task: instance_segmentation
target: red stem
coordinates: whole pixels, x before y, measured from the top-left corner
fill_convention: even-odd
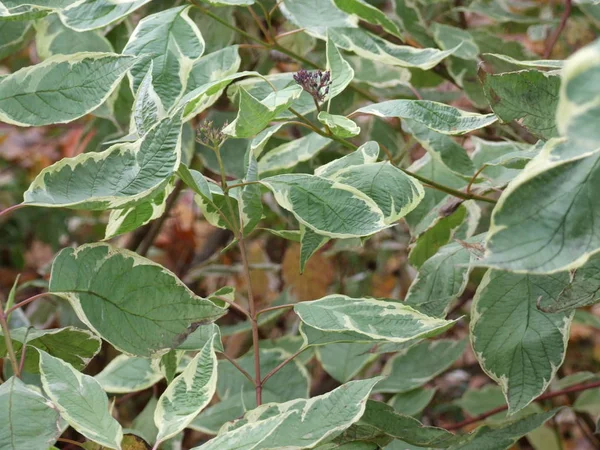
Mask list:
[[[6,316],[8,317],[11,313],[20,308],[44,296],[53,295],[53,294],[49,292],[47,292],[43,293],[37,294],[33,296],[14,305],[6,311]]]
[[[561,33],[565,27],[568,19],[570,15],[572,7],[572,0],[565,0],[565,8],[558,27],[557,27],[548,41],[544,53],[544,58],[548,59]]]
[[[24,204],[18,204],[11,206],[1,211],[0,212],[0,217],[6,214],[8,214],[12,212],[25,206]]]

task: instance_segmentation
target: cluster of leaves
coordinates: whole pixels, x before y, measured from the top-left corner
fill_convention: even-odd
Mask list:
[[[507,1],[219,0],[176,2],[141,0],[0,0],[0,58],[11,56],[20,67],[0,77],[0,122],[19,128],[86,122],[85,151],[60,159],[37,173],[20,202],[2,212],[2,222],[36,207],[70,209],[107,226],[98,241],[63,248],[52,261],[46,290],[18,303],[18,278],[0,310],[2,371],[0,390],[0,450],[45,449],[74,444],[89,449],[176,449],[194,430],[203,434],[187,448],[208,449],[508,449],[525,435],[538,449],[548,420],[571,412],[532,403],[548,390],[564,360],[573,318],[599,323],[587,310],[600,301],[600,204],[593,191],[600,186],[600,75],[600,42],[589,39],[569,59],[541,59],[516,41],[504,42],[498,31],[506,26],[544,37],[546,58],[562,44],[558,36],[568,22],[551,18],[562,10],[530,5],[518,12]],[[416,271],[404,295],[340,281],[337,293],[297,299],[285,288],[271,305],[261,309],[251,283],[258,276],[247,245],[257,238],[296,246],[294,265],[301,272],[326,249],[351,256],[370,248],[385,256],[387,243]],[[205,221],[233,238],[220,253],[239,256],[243,290],[221,285],[200,297],[172,271],[145,256],[183,190],[190,191]],[[426,386],[467,352],[467,339],[456,338],[465,323],[477,363],[499,386],[468,392],[455,403],[468,413],[508,411],[470,432],[451,433],[464,424],[436,428],[417,420],[437,392]],[[57,299],[69,320],[59,328],[34,327],[25,307],[44,296]],[[582,372],[560,379],[558,387],[572,393],[600,387],[596,374]],[[600,17],[599,2],[581,0],[572,19],[592,29]],[[123,417],[119,405],[152,388],[152,396],[134,418]],[[116,355],[92,377],[86,366],[109,347]],[[223,344],[249,335],[248,353],[233,355]],[[310,364],[316,364],[334,384],[311,384]],[[278,319],[287,334],[276,339],[260,339]],[[33,38],[36,51],[32,63],[21,56]],[[111,406],[108,395],[127,394]],[[588,440],[598,442],[584,419]],[[568,1],[563,19],[572,11]],[[468,317],[456,316],[465,307]]]

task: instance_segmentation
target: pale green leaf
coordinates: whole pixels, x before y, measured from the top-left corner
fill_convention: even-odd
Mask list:
[[[518,60],[510,56],[504,54],[494,53],[485,53],[481,56],[488,57],[492,57],[507,62],[511,64],[520,67],[537,68],[558,69],[563,69],[565,62],[564,60]]]
[[[358,420],[363,413],[367,399],[372,388],[382,378],[374,378],[365,380],[350,382],[326,394],[308,399],[299,399],[284,403],[271,403],[265,404],[249,412],[241,419],[229,425],[224,426],[217,437],[196,449],[208,450],[230,448],[235,448],[239,450],[285,448],[291,450],[297,450],[314,447],[321,443],[332,440]]]
[[[135,61],[134,58],[108,53],[80,53],[73,55],[58,55],[47,59],[42,63],[24,68],[10,75],[0,78],[0,121],[19,126],[38,126],[70,122],[89,113],[102,104],[116,87]]]
[[[348,56],[347,60],[354,70],[354,80],[358,82],[365,83],[374,88],[390,88],[398,86],[407,85],[411,79],[411,71],[406,68],[395,66],[391,66],[381,62],[357,56]]]
[[[557,110],[559,90],[561,81],[558,75],[535,70],[522,70],[522,71],[499,74],[488,74],[484,72],[481,76],[486,97],[492,109],[502,122],[510,122],[516,119],[533,134],[543,139],[549,139],[558,135],[555,124],[555,115]]]
[[[138,136],[143,136],[160,120],[165,117],[165,111],[161,100],[154,88],[153,83],[153,62],[151,62],[149,69],[142,80],[135,97],[133,106],[132,123],[130,127],[130,133],[137,132]]]
[[[105,244],[83,245],[77,249],[67,248],[60,252],[53,263],[50,282],[50,291],[70,301],[80,319],[94,331],[123,352],[139,356],[149,356],[163,353],[181,343],[199,325],[210,323],[227,312],[210,301],[196,296],[171,273],[159,265],[126,250],[117,249]],[[114,281],[119,279],[124,281],[119,284]]]
[[[296,304],[294,309],[304,324],[321,331],[332,332],[352,333],[360,336],[366,341],[387,341],[397,343],[403,343],[413,339],[431,336],[451,327],[455,322],[429,317],[422,314],[400,302],[352,298],[341,295],[331,295],[318,300]]]
[[[72,2],[74,4],[68,8],[64,9],[59,12],[62,22],[67,26],[77,31],[85,31],[104,27],[113,23],[128,15],[145,4],[149,3],[152,0],[121,0],[117,1],[111,0],[82,0],[84,1]]]
[[[51,207],[67,207],[83,209],[108,209],[120,208],[138,201],[154,197],[158,191],[165,189],[170,177],[179,165],[181,157],[181,120],[177,114],[173,117],[168,117],[159,122],[141,138],[134,142],[117,144],[102,152],[87,153],[71,158],[65,158],[45,169],[38,175],[24,195],[24,204]]]
[[[25,43],[30,35],[33,23],[25,21],[0,21],[0,59],[2,59],[21,48]]]
[[[274,136],[285,124],[284,122],[280,122],[266,128],[255,136],[250,143],[250,147],[254,154],[256,158],[260,157],[264,150],[266,145],[272,136]]]
[[[281,175],[262,179],[261,183],[271,190],[280,206],[292,213],[298,221],[318,233],[326,236],[341,238],[366,236],[377,232],[387,227],[383,214],[375,202],[357,189],[347,185],[320,177],[303,174],[295,175]]]
[[[307,262],[319,249],[329,241],[329,237],[318,234],[311,229],[302,224],[300,226],[300,241],[301,245],[300,252],[300,260],[299,267],[301,275],[303,273]]]
[[[152,74],[154,87],[165,108],[170,109],[185,91],[188,76],[194,63],[204,53],[204,40],[196,25],[188,16],[190,6],[182,6],[162,11],[145,17],[138,23],[122,53],[129,55],[144,56],[130,71],[130,79],[132,91],[136,92],[152,63]]]
[[[54,357],[43,351],[38,350],[40,355],[40,369],[43,388],[64,419],[76,430],[89,439],[111,449],[120,449],[123,436],[122,428],[109,412],[108,398],[99,383],[92,377],[78,372],[62,360]]]
[[[217,435],[221,427],[226,423],[242,416],[250,406],[255,404],[255,399],[256,395],[254,390],[239,392],[234,395],[222,399],[217,403],[208,407],[204,410],[189,424],[188,428],[211,435]]]
[[[371,114],[379,117],[388,118],[412,119],[432,130],[443,134],[460,135],[488,126],[496,122],[497,118],[494,114],[480,114],[468,112],[440,103],[423,100],[390,100],[369,105],[357,110],[352,114]]]
[[[423,341],[396,355],[387,362],[382,372],[386,378],[374,388],[374,392],[380,392],[403,393],[422,386],[436,376],[448,369],[462,354],[466,347],[466,340],[457,341],[446,339],[431,341]]]
[[[216,389],[217,377],[217,360],[213,346],[214,336],[205,345],[192,360],[181,374],[171,382],[159,399],[154,416],[155,423],[158,428],[157,442],[162,442],[175,435],[186,427],[210,401]]]
[[[348,138],[356,136],[361,132],[360,127],[352,120],[340,115],[332,115],[322,110],[318,115],[318,120],[326,126],[336,136],[343,138]]]
[[[356,15],[361,19],[372,24],[381,26],[387,32],[400,37],[401,35],[401,31],[396,23],[386,16],[386,14],[376,7],[362,0],[334,0],[334,4],[341,10],[349,14]]]
[[[72,327],[64,327],[66,328],[50,329],[45,330],[25,328],[12,329],[10,333],[14,350],[17,354],[21,354],[24,342],[27,347],[24,370],[30,373],[39,373],[39,354],[31,349],[40,349],[69,363],[79,370],[85,368],[93,357],[101,350],[101,340],[89,331]],[[6,356],[6,347],[3,334],[0,334],[3,338],[0,342],[0,356]]]
[[[338,343],[324,346],[318,347],[316,351],[317,356],[324,370],[335,379],[341,383],[348,382],[353,378],[369,363],[376,359],[377,355],[370,353],[371,344],[353,343]]]
[[[285,0],[279,4],[280,10],[287,19],[301,28],[305,28],[308,33],[316,37],[323,38],[327,33],[328,28],[339,27],[356,27],[358,23],[358,17],[345,13],[335,6],[332,0]]]
[[[249,6],[254,4],[256,0],[201,0],[204,2],[217,6]]]
[[[326,58],[327,62],[326,69],[330,71],[331,75],[331,84],[327,96],[328,99],[332,99],[341,93],[351,82],[354,75],[354,71],[350,64],[345,60],[332,40],[328,36],[326,46]]]
[[[478,47],[472,36],[468,31],[455,27],[439,23],[433,23],[431,29],[435,40],[441,48],[446,50],[458,47],[455,51],[453,55],[455,57],[471,60],[477,59],[478,55],[480,52]]]
[[[259,184],[249,184],[241,188],[238,204],[239,210],[239,214],[243,228],[243,233],[246,235],[250,234],[256,227],[262,218],[263,209],[261,195],[261,188]],[[246,153],[245,157],[246,167],[246,173],[242,181],[245,183],[254,183],[258,182],[258,164],[254,155],[253,151],[249,148]]]
[[[341,158],[336,159],[326,164],[319,167],[315,170],[315,175],[327,178],[331,178],[341,171],[350,167],[374,163],[376,162],[380,151],[379,146],[376,141],[369,141],[362,145],[355,151]]]
[[[53,55],[60,54],[74,54],[80,52],[113,52],[112,46],[106,38],[98,33],[93,31],[83,32],[76,32],[63,25],[57,15],[50,15],[35,22],[36,36],[36,49],[41,59],[46,59]]]
[[[150,359],[146,358],[136,357],[121,354],[108,363],[101,372],[96,375],[95,378],[107,393],[123,394],[140,391],[149,388],[159,381],[163,379],[163,375],[154,368]]]
[[[302,162],[310,160],[321,151],[331,144],[333,140],[315,133],[311,133],[298,139],[295,139],[274,148],[269,151],[259,160],[258,167],[261,174],[286,170],[292,168]]]
[[[559,313],[553,314],[544,313],[537,308],[537,302],[547,298],[555,298],[567,284],[569,276],[565,273],[549,276],[522,275],[495,271],[488,271],[478,288],[474,298],[472,318],[470,325],[472,346],[479,361],[486,373],[501,385],[509,407],[509,413],[514,413],[525,407],[535,398],[544,392],[564,359],[567,345],[572,314]]]
[[[62,427],[59,414],[55,407],[36,388],[27,385],[17,378],[13,376],[0,385],[0,421],[3,425],[0,429],[0,450],[48,449],[62,433]]]
[[[423,411],[431,401],[436,392],[436,389],[422,388],[417,388],[410,391],[394,395],[389,401],[388,403],[398,412],[405,415],[414,416]]]
[[[211,338],[215,336],[213,344],[215,351],[224,352],[221,340],[221,334],[220,327],[213,323],[208,325],[201,325],[187,337],[185,341],[177,346],[177,350],[196,351],[200,351]],[[209,299],[217,302],[226,303],[217,299],[213,300],[213,296],[209,296]],[[224,297],[228,296],[222,295]]]

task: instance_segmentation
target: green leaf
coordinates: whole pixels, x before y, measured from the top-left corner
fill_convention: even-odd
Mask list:
[[[387,362],[382,372],[386,378],[375,387],[374,392],[383,392],[400,393],[407,392],[422,386],[436,376],[448,369],[463,353],[466,347],[466,340],[457,341],[446,339],[431,341],[423,341],[396,355]]]
[[[331,75],[331,84],[326,98],[331,99],[342,93],[345,88],[351,83],[354,76],[354,70],[350,65],[343,57],[331,39],[328,36],[326,46],[326,56],[327,62],[326,69],[330,71]]]
[[[335,379],[341,383],[348,382],[353,378],[369,363],[376,359],[377,355],[370,353],[371,344],[340,343],[323,346],[317,348],[317,356],[324,370]]]
[[[305,325],[326,332],[339,332],[356,334],[366,341],[387,341],[397,343],[403,343],[413,339],[431,336],[451,327],[455,322],[428,317],[399,302],[352,298],[341,295],[330,295],[318,300],[296,304],[294,310]]]
[[[414,137],[432,157],[460,176],[472,176],[474,172],[474,166],[465,149],[450,137],[432,130],[422,123],[409,119],[405,119],[402,123]]]
[[[319,234],[331,237],[344,238],[366,236],[386,228],[383,214],[375,202],[357,189],[350,186],[319,177],[303,174],[295,175],[281,175],[262,179],[261,183],[271,190],[280,206],[292,213],[298,221]]]
[[[452,49],[445,51],[434,48],[425,48],[421,49],[409,46],[394,44],[362,29],[358,28],[328,28],[328,35],[337,47],[352,52],[361,57],[393,66],[409,68],[417,68],[423,70],[431,69],[453,53],[457,49]]]
[[[369,141],[362,145],[355,151],[343,157],[339,158],[319,167],[315,171],[315,175],[326,178],[331,178],[343,170],[355,166],[374,163],[376,162],[380,151],[379,146],[376,141]]]
[[[49,58],[42,63],[24,68],[10,75],[0,78],[0,120],[13,125],[22,126],[38,126],[70,122],[91,112],[105,101],[134,63],[134,58],[108,53],[80,53],[73,55],[59,55]]]
[[[73,2],[73,5],[59,12],[60,17],[63,23],[70,28],[77,31],[84,31],[101,28],[114,23],[133,12],[145,4],[149,3],[152,0],[120,0],[116,2],[113,0],[85,0],[78,2]]]
[[[19,21],[0,21],[0,60],[10,55],[22,47],[25,43],[30,35],[30,33],[33,24],[31,22]]]
[[[173,117],[167,117],[155,125],[146,135],[134,142],[117,144],[102,152],[82,154],[72,158],[65,158],[40,172],[24,195],[24,204],[51,207],[66,207],[97,210],[120,208],[142,200],[149,200],[162,191],[179,165],[181,158],[181,120],[177,114]]]
[[[318,115],[318,120],[331,130],[332,133],[337,136],[343,138],[348,138],[356,136],[361,132],[360,127],[353,121],[341,115],[332,115],[322,110]]]
[[[227,422],[237,419],[246,413],[248,407],[254,404],[256,395],[254,390],[240,392],[220,400],[218,403],[210,406],[204,410],[189,424],[188,428],[210,435],[217,435],[221,427]]]
[[[256,0],[201,0],[204,2],[208,3],[212,5],[219,6],[233,5],[234,6],[249,6],[254,4]]]
[[[399,220],[415,208],[423,198],[424,192],[421,183],[386,161],[382,162],[352,166],[329,176],[332,181],[350,186],[361,192],[374,201],[383,213],[385,224],[391,224]]]
[[[410,286],[405,299],[405,303],[423,313],[433,317],[445,317],[451,305],[465,290],[473,263],[478,257],[470,250],[469,245],[477,247],[483,236],[476,240],[470,241],[465,245],[458,243],[451,243],[440,248],[433,256],[423,263]]]
[[[167,439],[174,436],[190,424],[200,411],[206,407],[212,398],[216,389],[217,377],[217,360],[213,346],[214,336],[206,343],[204,347],[192,360],[181,374],[171,382],[159,399],[154,416],[155,423],[158,428],[157,442],[163,442]]]
[[[301,245],[300,254],[300,262],[299,267],[301,275],[302,274],[309,259],[324,245],[329,241],[329,237],[318,234],[309,228],[301,224],[300,227],[300,241]]]
[[[337,8],[332,1],[312,0],[285,0],[278,5],[282,13],[287,19],[301,28],[305,28],[308,33],[316,37],[323,38],[329,29],[335,27],[356,27],[358,23],[357,17],[346,13]]]
[[[499,383],[507,400],[510,414],[517,412],[526,406],[535,398],[544,392],[564,359],[567,345],[572,314],[559,313],[553,314],[544,313],[537,308],[537,303],[546,298],[556,298],[568,281],[568,275],[544,276],[522,275],[488,270],[474,296],[472,319],[470,325],[472,346],[482,367],[490,377]]]
[[[284,403],[273,403],[265,404],[249,412],[241,419],[223,427],[218,436],[202,446],[196,448],[196,450],[208,450],[230,448],[242,450],[257,448],[287,448],[294,450],[313,447],[333,439],[354,423],[358,421],[364,410],[367,399],[372,388],[382,378],[374,378],[369,380],[352,381],[326,394],[308,399],[299,399]]]
[[[234,137],[242,138],[255,136],[262,130],[283,111],[289,108],[302,92],[301,86],[291,86],[281,91],[274,92],[261,101],[255,98],[244,89],[240,89],[239,111],[237,117],[233,122],[223,129],[223,132]]]
[[[199,325],[210,323],[227,312],[210,301],[196,296],[170,272],[159,265],[126,250],[117,249],[105,244],[83,245],[77,249],[67,248],[60,252],[53,263],[50,282],[50,291],[70,302],[80,319],[94,331],[118,349],[126,353],[139,356],[159,355],[177,346]],[[115,279],[121,279],[123,283],[115,283]]]
[[[440,103],[423,100],[389,100],[379,103],[372,104],[356,110],[353,114],[371,114],[379,117],[388,118],[412,119],[432,130],[443,134],[460,135],[488,126],[496,122],[497,118],[494,114],[480,114],[468,112]]]
[[[578,51],[568,59],[561,73],[562,80],[556,117],[556,125],[561,135],[567,136],[583,149],[593,150],[597,148],[600,137],[598,130],[594,125],[597,121],[600,110],[600,94],[597,88],[598,72],[600,65],[600,40],[597,40]]]
[[[256,228],[262,217],[263,209],[261,195],[261,188],[259,184],[250,184],[242,187],[238,203],[240,219],[243,226],[243,231],[245,235],[249,234]],[[249,148],[246,153],[246,174],[242,181],[245,183],[254,183],[258,182],[258,164],[252,150]]]
[[[216,351],[224,352],[221,340],[221,334],[220,327],[213,323],[212,324],[199,326],[186,338],[187,339],[176,348],[179,350],[194,351],[198,351],[202,349],[208,341],[215,337],[213,344]],[[216,302],[214,303],[221,302],[218,304],[223,304],[225,303],[211,296],[208,298]],[[230,288],[223,288],[219,291],[223,291]],[[215,294],[219,294],[218,290]],[[226,295],[222,295],[223,297],[227,297]]]
[[[395,394],[388,403],[399,413],[410,416],[414,416],[423,411],[431,401],[436,392],[436,389],[422,388],[417,388],[403,393]]]
[[[27,347],[24,369],[29,373],[39,373],[39,354],[31,349],[33,348],[42,350],[69,363],[79,370],[85,368],[92,358],[101,350],[101,340],[89,331],[71,327],[43,330],[27,328],[12,329],[10,333],[14,351],[19,355],[25,342]],[[0,356],[6,356],[6,346],[3,338],[0,342]]]
[[[519,60],[512,57],[504,54],[494,53],[485,53],[481,56],[486,57],[490,57],[504,61],[519,67],[534,68],[561,69],[565,66],[565,60]]]
[[[160,120],[166,115],[162,102],[159,97],[154,88],[152,75],[153,69],[153,62],[151,62],[149,70],[145,75],[139,87],[134,100],[132,123],[130,127],[130,133],[137,132],[137,136],[143,136]]]
[[[151,359],[146,358],[136,357],[120,354],[106,365],[102,371],[94,377],[100,384],[106,393],[122,394],[140,391],[149,388],[159,381],[163,379],[163,375],[153,367]]]
[[[58,412],[36,388],[27,385],[17,378],[13,376],[0,385],[0,423],[4,424],[0,429],[0,449],[5,450],[21,450],[29,448],[45,449],[51,446],[62,433],[62,426]]]
[[[170,109],[184,92],[186,88],[187,79],[194,63],[204,53],[204,40],[196,25],[188,16],[191,6],[180,6],[147,16],[140,21],[134,30],[123,52],[124,54],[140,56],[145,55],[130,71],[130,80],[132,91],[136,92],[152,63],[152,74],[154,86],[166,109]]]
[[[349,14],[356,15],[361,19],[372,24],[381,26],[386,31],[399,37],[401,36],[401,32],[397,24],[388,18],[384,12],[366,2],[359,0],[334,0],[334,4],[341,10]]]
[[[454,57],[470,60],[476,60],[480,52],[477,44],[470,33],[463,29],[439,23],[432,23],[431,29],[435,40],[442,49],[450,49],[458,47],[453,54]]]
[[[579,155],[582,148],[565,140],[552,140],[515,180],[511,182],[500,198],[494,210],[486,244],[486,258],[482,261],[482,265],[520,272],[549,273],[576,268],[584,264],[600,247],[600,236],[596,233],[594,224],[600,219],[599,199],[593,193],[600,180],[600,151]]]
[[[80,52],[112,52],[113,48],[109,41],[103,36],[93,31],[83,32],[77,32],[70,29],[63,25],[57,15],[51,15],[39,20],[35,22],[36,36],[36,49],[41,59],[45,59],[57,54],[74,54]]]
[[[277,172],[292,168],[302,162],[310,160],[332,143],[331,139],[322,136],[316,133],[309,133],[307,135],[280,145],[270,150],[259,160],[258,167],[261,174]]]
[[[502,122],[510,122],[516,119],[533,134],[543,139],[549,139],[558,135],[555,124],[555,117],[557,109],[559,90],[561,81],[558,75],[535,70],[522,70],[522,71],[499,74],[488,74],[483,71],[481,76],[486,97],[492,109]]]
[[[43,351],[38,350],[40,357],[40,371],[43,388],[64,419],[76,430],[87,438],[104,446],[114,449],[120,449],[123,433],[120,425],[110,414],[109,409],[108,398],[99,383],[92,377],[78,372],[71,366],[60,359],[54,357]]]

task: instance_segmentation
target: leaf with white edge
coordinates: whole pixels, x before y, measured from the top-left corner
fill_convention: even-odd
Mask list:
[[[91,359],[101,350],[101,340],[89,331],[72,327],[44,330],[25,328],[12,329],[10,333],[15,353],[20,354],[24,343],[29,348],[25,355],[24,370],[30,373],[39,373],[39,354],[34,351],[28,351],[34,348],[43,350],[56,357],[60,358],[72,365],[78,370],[85,368]],[[0,357],[6,356],[6,345],[3,338],[0,342]]]
[[[404,85],[408,85],[411,79],[411,71],[406,68],[395,66],[391,66],[384,63],[356,56],[348,56],[347,59],[354,71],[354,79],[356,82],[365,83],[374,88],[390,88]]]
[[[431,401],[436,393],[437,389],[423,388],[418,388],[402,393],[396,394],[387,402],[398,412],[405,415],[414,416],[422,412]]]
[[[154,197],[158,191],[165,188],[171,176],[179,165],[181,158],[181,133],[182,125],[179,114],[162,120],[141,138],[134,142],[117,144],[102,152],[85,153],[72,158],[65,158],[40,172],[24,195],[24,204],[49,207],[68,207],[76,209],[86,209],[99,210],[120,208]]]
[[[356,343],[338,343],[324,346],[318,347],[316,353],[317,357],[325,371],[335,379],[341,383],[348,382],[353,378],[369,363],[376,359],[377,355],[369,352],[372,344]]]
[[[559,92],[561,81],[559,75],[535,70],[521,70],[521,71],[498,74],[491,74],[480,71],[480,75],[486,97],[493,111],[501,121],[506,123],[517,120],[528,130],[535,135],[543,139],[549,139],[558,135],[555,123],[555,117],[557,110]]]
[[[19,21],[0,21],[0,59],[2,59],[16,51],[24,45],[30,33],[33,24],[31,22]]]
[[[250,6],[254,4],[256,0],[202,0],[202,1],[215,6]]]
[[[459,340],[440,339],[432,341],[423,341],[396,355],[388,360],[382,371],[382,375],[387,377],[374,388],[374,392],[403,393],[422,386],[441,373],[448,369],[463,353],[466,347],[467,339]]]
[[[181,164],[178,170],[177,174],[188,187],[192,189],[195,193],[208,199],[212,201],[212,195],[209,184],[205,177],[199,172],[193,169],[189,169],[185,164]]]
[[[25,20],[41,18],[50,13],[55,12],[67,7],[72,4],[76,3],[79,0],[2,0],[0,3],[0,18],[4,18],[7,20]]]
[[[420,49],[409,46],[394,44],[367,31],[359,28],[329,28],[328,35],[336,45],[343,50],[350,51],[361,57],[384,63],[389,65],[410,68],[415,68],[426,70],[433,68],[443,60],[454,53],[456,49],[452,49],[444,51],[434,48],[428,48]]]
[[[388,118],[412,119],[432,130],[443,134],[456,135],[464,134],[490,125],[497,121],[497,117],[493,114],[480,114],[464,111],[445,104],[424,100],[390,100],[379,103],[375,103],[356,110],[353,114],[371,114],[379,117]]]
[[[561,83],[559,99],[556,117],[556,125],[561,135],[567,136],[579,145],[588,150],[597,149],[600,138],[599,129],[595,126],[600,110],[600,91],[598,87],[598,72],[600,65],[600,40],[596,40],[573,54],[566,62],[561,74]]]
[[[546,276],[522,275],[490,270],[486,274],[478,288],[473,301],[470,328],[471,341],[476,356],[485,372],[501,386],[509,406],[509,414],[513,414],[526,406],[535,398],[545,391],[564,359],[567,345],[572,314],[568,313],[547,314],[537,308],[537,303],[549,298],[556,298],[568,283],[568,273]]]
[[[47,59],[41,63],[21,69],[0,79],[0,121],[19,126],[40,126],[73,121],[93,111],[106,100],[135,62],[135,58],[109,53],[79,53],[74,55],[57,55]]]
[[[354,76],[354,70],[346,60],[342,56],[338,49],[330,38],[328,36],[326,46],[326,61],[327,59],[326,69],[331,73],[331,83],[328,91],[327,98],[332,99],[338,95],[351,83]]]
[[[446,448],[457,436],[441,428],[426,426],[412,417],[398,413],[391,406],[384,403],[368,400],[364,414],[360,420],[359,424],[369,425],[397,439],[399,439],[411,444],[428,448],[432,447],[437,448]]]
[[[434,39],[442,49],[448,49],[458,47],[453,55],[455,57],[470,60],[478,59],[477,58],[480,52],[478,47],[472,36],[468,31],[455,27],[439,23],[432,23],[432,27],[431,27]]]
[[[71,6],[58,12],[62,22],[68,27],[80,32],[95,29],[102,28],[119,20],[133,12],[145,4],[149,3],[151,0],[85,0],[76,2]]]
[[[357,189],[347,185],[320,177],[303,174],[296,175],[281,175],[262,179],[261,183],[273,192],[275,198],[279,205],[293,214],[298,221],[319,234],[336,238],[343,238],[367,236],[387,228],[383,214],[375,202]]]
[[[536,68],[558,69],[562,69],[565,64],[565,60],[518,60],[510,56],[502,54],[496,53],[485,53],[481,56],[495,58],[512,64],[519,67]]]
[[[228,191],[229,203],[224,195],[221,187],[211,183],[208,185],[210,193],[210,197],[203,195],[199,195],[195,196],[195,201],[199,206],[205,219],[213,226],[225,229],[233,229],[235,224],[240,223],[237,191],[240,191],[236,188]]]
[[[465,149],[450,137],[446,135],[432,130],[422,123],[409,119],[404,119],[403,124],[413,136],[433,158],[437,160],[454,172],[461,176],[472,176],[474,172],[474,166]]]
[[[600,236],[596,231],[594,224],[600,222],[600,199],[595,194],[595,188],[600,182],[600,151],[581,154],[582,148],[567,141],[551,140],[540,153],[504,191],[493,211],[486,247],[486,256],[480,265],[520,272],[541,273],[551,273],[580,267],[595,253],[600,250]]]
[[[406,304],[430,316],[437,317],[444,317],[453,303],[465,290],[472,267],[472,264],[477,258],[469,249],[457,242],[453,242],[442,247],[430,258],[424,262],[410,286],[405,299]],[[478,239],[469,240],[468,245],[479,245],[484,237],[480,235]]]
[[[170,181],[165,187],[157,190],[156,194],[146,198],[142,201],[121,209],[112,209],[110,213],[105,234],[105,239],[109,239],[120,234],[132,231],[162,216],[166,208],[166,201],[168,197],[174,189],[174,184]]]
[[[252,140],[250,144],[250,148],[254,154],[256,158],[260,157],[266,145],[272,136],[274,136],[285,124],[284,122],[280,122],[266,128],[255,136]]]
[[[314,447],[321,443],[332,440],[353,424],[359,420],[364,411],[367,399],[373,387],[382,378],[377,378],[349,382],[326,394],[308,399],[298,399],[283,403],[268,403],[248,412],[242,419],[224,426],[217,437],[195,450],[208,450],[230,448],[235,448],[240,450],[285,448],[291,450],[297,450]]]
[[[262,218],[263,208],[261,196],[261,187],[258,183],[258,164],[252,150],[249,147],[245,155],[246,173],[242,181],[244,183],[254,183],[242,187],[238,197],[239,214],[244,234],[248,235],[254,230]]]
[[[333,0],[334,4],[341,10],[349,14],[356,15],[361,19],[372,24],[381,26],[385,31],[398,37],[403,36],[397,24],[386,16],[386,14],[376,7],[362,0]]]
[[[384,224],[392,224],[402,218],[416,207],[425,195],[421,183],[386,161],[349,167],[330,176],[329,179],[352,187],[363,193],[375,202],[384,215]]]
[[[43,351],[39,350],[40,358],[40,370],[42,383],[44,390],[65,420],[76,430],[89,439],[112,449],[120,449],[123,433],[121,426],[110,414],[108,399],[100,384],[92,377],[78,372],[71,366],[60,359],[54,357]]]
[[[166,113],[161,100],[154,88],[152,75],[153,69],[153,62],[151,62],[148,71],[142,80],[135,97],[133,106],[132,123],[130,127],[130,133],[137,132],[138,136],[143,136],[160,120],[164,117]]]
[[[206,408],[189,424],[188,428],[211,435],[217,435],[220,429],[225,423],[236,419],[242,416],[247,411],[250,406],[254,404],[256,395],[254,390],[249,390],[238,393],[222,399],[217,403]]]
[[[592,305],[600,302],[600,255],[595,255],[583,266],[573,271],[568,285],[556,298],[544,299],[540,302],[539,306],[543,311],[552,313],[566,311]]]
[[[105,244],[89,244],[76,249],[68,248],[60,252],[53,262],[49,291],[70,301],[80,319],[94,331],[122,351],[136,356],[148,356],[159,355],[177,346],[199,325],[211,323],[227,312],[212,302],[195,295],[173,274],[161,266],[130,251],[115,248]],[[122,278],[123,284],[114,283]]]
[[[350,167],[374,163],[376,162],[380,151],[379,146],[376,141],[369,141],[362,145],[355,151],[345,156],[332,161],[315,169],[315,175],[326,178],[330,178],[341,171]]]
[[[403,343],[413,339],[431,336],[450,328],[455,322],[429,317],[400,302],[386,301],[372,299],[352,298],[341,295],[330,295],[318,300],[296,304],[294,310],[304,324],[325,332],[333,332],[352,333],[361,336],[365,339]]]
[[[240,92],[239,111],[237,117],[233,122],[223,129],[223,133],[227,134],[231,136],[241,138],[254,136],[262,130],[283,111],[289,108],[302,92],[301,86],[291,86],[280,91],[274,92],[264,99],[260,101],[247,92],[245,89],[241,88]]]
[[[80,52],[112,52],[113,48],[109,41],[103,36],[96,32],[92,31],[79,33],[63,25],[57,15],[50,15],[35,22],[36,36],[36,49],[41,59],[46,59],[53,55],[60,54],[74,54]]]
[[[121,354],[108,363],[103,370],[94,377],[100,384],[106,393],[123,394],[140,391],[149,388],[159,381],[163,379],[163,375],[154,368],[151,360],[147,358],[135,357]]]
[[[268,151],[259,161],[258,166],[259,172],[262,174],[281,171],[292,168],[300,163],[311,159],[333,142],[331,139],[322,136],[316,133],[311,133],[298,139],[292,140]]]
[[[353,121],[341,115],[332,115],[322,110],[318,115],[318,120],[322,123],[336,136],[343,138],[348,138],[356,136],[361,132],[360,127]]]
[[[195,351],[201,350],[207,342],[215,336],[213,344],[216,351],[222,352],[224,351],[221,340],[221,334],[219,326],[213,323],[213,324],[198,326],[186,339],[186,340],[177,347],[178,350]]]
[[[0,385],[0,423],[4,424],[0,429],[0,449],[7,450],[44,449],[50,447],[63,432],[61,421],[58,411],[38,389],[27,385],[17,378],[13,376]]]
[[[356,16],[347,14],[335,6],[332,0],[285,0],[278,5],[282,14],[291,22],[302,28],[306,29],[306,32],[316,37],[324,38],[327,33],[328,29],[335,27],[357,27],[358,19]]]
[[[152,72],[154,88],[161,99],[165,108],[170,109],[184,92],[186,88],[187,79],[194,63],[204,52],[204,40],[196,25],[188,16],[191,6],[182,6],[162,11],[145,17],[138,23],[122,53],[129,55],[144,56],[130,71],[130,80],[132,91],[136,92],[152,63]]]
[[[300,227],[300,243],[301,243],[299,267],[301,275],[303,273],[307,262],[318,250],[331,239],[327,237],[316,233],[311,229],[301,224]]]
[[[183,372],[172,381],[159,399],[154,416],[155,423],[158,428],[157,443],[174,436],[185,428],[211,400],[216,389],[217,377],[217,360],[213,345],[214,337],[207,342],[202,350],[198,352]]]

